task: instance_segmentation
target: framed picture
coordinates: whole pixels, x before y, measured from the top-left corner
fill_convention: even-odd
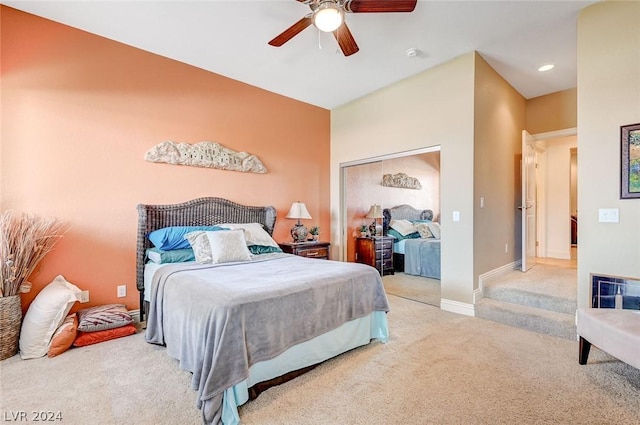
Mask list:
[[[640,123],[636,124],[621,126],[621,199],[640,199]]]

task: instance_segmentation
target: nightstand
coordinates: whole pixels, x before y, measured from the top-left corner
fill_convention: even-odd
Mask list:
[[[362,263],[370,265],[374,267],[379,271],[381,275],[394,274],[393,257],[393,244],[394,238],[386,236],[380,236],[367,238],[360,237],[356,238],[356,261]]]
[[[283,252],[300,256],[310,258],[329,259],[329,250],[330,242],[309,241],[297,243],[292,242],[284,243],[280,243],[279,245]]]

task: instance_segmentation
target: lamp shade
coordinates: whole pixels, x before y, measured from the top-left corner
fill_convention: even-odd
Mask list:
[[[384,217],[383,216],[382,209],[380,205],[374,204],[373,206],[372,204],[366,216],[366,218],[373,218],[375,219]]]
[[[293,202],[290,209],[285,218],[296,219],[310,219],[312,218],[307,210],[306,205],[302,202]]]

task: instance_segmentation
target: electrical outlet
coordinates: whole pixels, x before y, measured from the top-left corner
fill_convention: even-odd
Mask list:
[[[117,288],[117,297],[125,297],[126,295],[126,285],[119,285]]]
[[[89,302],[89,291],[87,290],[83,290],[85,291],[81,291],[80,299],[80,303],[85,303]]]
[[[508,253],[508,243],[506,243],[505,246],[505,253]]]

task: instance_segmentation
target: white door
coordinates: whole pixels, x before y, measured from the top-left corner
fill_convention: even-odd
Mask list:
[[[521,170],[522,200],[519,209],[521,210],[522,242],[522,266],[521,270],[525,272],[535,265],[536,259],[536,177],[535,173],[536,169],[536,160],[535,139],[525,130],[522,131],[522,157]]]

